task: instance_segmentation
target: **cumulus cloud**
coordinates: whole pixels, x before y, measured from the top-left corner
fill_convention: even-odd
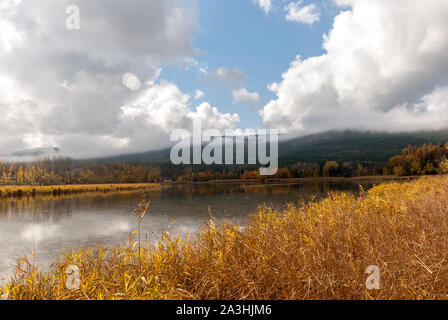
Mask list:
[[[194,112],[189,108],[188,103],[190,99],[189,95],[182,93],[176,85],[167,81],[161,81],[161,83],[150,88],[145,91],[133,101],[129,104],[121,108],[123,118],[134,122],[133,128],[151,128],[154,124],[158,124],[166,133],[170,133],[172,130],[180,128],[189,128],[192,124],[192,120],[199,119],[204,120],[204,127],[216,128],[217,129],[234,128],[239,119],[238,115],[224,114],[220,113],[217,108],[213,108],[206,102],[199,105]]]
[[[170,143],[166,129],[182,125],[197,112],[190,109],[189,96],[182,93],[176,85],[158,79],[164,66],[180,65],[186,61],[193,61],[190,57],[196,53],[191,43],[196,26],[196,15],[194,7],[181,0],[158,0],[144,1],[98,0],[94,1],[70,0],[7,0],[0,4],[0,112],[0,148],[2,157],[17,151],[36,148],[59,147],[62,153],[78,157],[98,156],[133,151],[141,151],[158,148],[163,143]],[[80,30],[68,30],[65,25],[66,7],[74,4],[80,8]],[[237,117],[223,115],[211,107],[214,116],[228,119],[212,121],[233,125]],[[205,112],[207,108],[201,107],[200,111]]]
[[[260,8],[264,10],[267,15],[272,9],[272,0],[252,0],[260,6]]]
[[[190,96],[181,92],[176,85],[167,81],[161,81],[160,84],[154,86],[141,93],[142,94],[129,104],[121,108],[121,113],[123,128],[126,132],[126,136],[130,136],[129,147],[132,149],[139,146],[148,136],[161,135],[169,135],[173,130],[181,128],[192,130],[192,125],[194,120],[202,120],[204,129],[211,128],[220,130],[233,129],[240,120],[238,114],[223,114],[206,102],[202,103],[193,110],[189,106]]]
[[[358,128],[394,130],[436,129],[448,127],[448,105],[446,101],[448,89],[448,19],[448,2],[444,0],[398,0],[394,1],[384,0],[369,1],[363,0],[337,0],[343,11],[335,18],[332,29],[328,35],[324,36],[323,47],[326,52],[322,55],[304,59],[297,57],[282,76],[282,81],[268,86],[278,96],[266,105],[261,113],[265,125],[291,132],[313,132],[331,129]]]
[[[300,1],[291,3],[285,7],[285,11],[287,11],[286,20],[311,25],[320,20],[320,12],[315,4],[310,4],[302,7],[303,1],[301,0]]]
[[[255,108],[258,104],[260,98],[258,93],[254,92],[249,92],[244,88],[240,88],[242,89],[237,89],[232,91],[233,97],[233,103],[236,104],[242,102],[248,103],[249,104],[251,108]]]

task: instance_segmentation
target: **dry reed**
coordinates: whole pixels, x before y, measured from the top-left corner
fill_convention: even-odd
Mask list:
[[[111,248],[100,246],[95,250],[89,249],[66,253],[55,262],[50,271],[40,272],[26,259],[21,259],[14,276],[5,287],[0,290],[0,295],[12,299],[448,299],[448,176],[438,176],[405,183],[392,183],[380,185],[356,198],[349,194],[335,193],[323,200],[297,206],[291,205],[280,213],[261,207],[245,227],[234,225],[215,225],[212,221],[193,239],[172,238],[166,233],[157,244],[142,249],[141,269],[138,264],[138,252],[134,249],[136,242],[132,236],[127,244]],[[66,278],[65,270],[70,265],[77,265],[82,273],[80,290],[68,290],[64,285]],[[379,266],[381,274],[381,290],[367,290],[365,269],[371,265]]]
[[[0,198],[11,197],[29,196],[42,195],[65,195],[87,193],[103,193],[127,191],[150,190],[160,190],[162,185],[154,183],[137,183],[133,184],[102,184],[80,185],[70,185],[48,186],[0,186]]]

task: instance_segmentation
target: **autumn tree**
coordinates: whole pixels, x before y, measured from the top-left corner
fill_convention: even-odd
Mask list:
[[[324,177],[328,177],[335,176],[338,174],[339,164],[335,161],[330,161],[326,162],[323,168],[323,173]]]

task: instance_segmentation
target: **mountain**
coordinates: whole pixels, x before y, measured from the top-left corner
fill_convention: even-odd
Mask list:
[[[403,149],[409,145],[416,146],[421,146],[426,143],[436,144],[448,142],[448,130],[442,131],[426,131],[403,133],[394,133],[358,131],[333,131],[311,135],[294,139],[280,143],[279,148],[279,156],[281,162],[292,163],[299,161],[308,162],[322,162],[334,160],[340,162],[348,161],[349,162],[381,162],[388,161],[390,157],[401,154]]]
[[[356,131],[348,130],[346,131],[332,131],[304,136],[284,141],[279,141],[279,163],[281,167],[298,162],[314,162],[323,163],[327,161],[350,162],[384,162],[388,161],[390,157],[401,154],[403,148],[409,145],[420,146],[426,143],[436,144],[448,142],[448,130],[436,131],[425,131],[402,133],[393,133],[366,131]],[[103,162],[125,161],[134,164],[140,164],[155,165],[168,164],[170,161],[170,149],[153,151],[135,154],[130,154],[98,159],[93,160]]]

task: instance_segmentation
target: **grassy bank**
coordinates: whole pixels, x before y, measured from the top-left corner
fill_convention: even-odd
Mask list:
[[[99,184],[77,185],[64,185],[42,186],[0,186],[0,198],[28,196],[45,195],[66,195],[88,193],[102,193],[126,191],[151,190],[158,190],[162,188],[162,185],[158,183],[132,183],[128,184]],[[308,178],[286,179],[266,179],[264,183],[283,183],[317,181],[332,181],[336,182],[369,180],[381,182],[384,181],[410,180],[418,177],[405,177],[383,176],[369,176],[367,177],[343,178]],[[164,185],[201,184],[214,184],[245,183],[260,183],[262,179],[237,179],[235,180],[217,180],[202,182],[172,182],[164,183]]]
[[[150,183],[145,183],[141,184],[103,184],[81,185],[69,185],[47,186],[0,186],[0,197],[4,198],[7,197],[28,196],[43,195],[64,195],[86,193],[94,192],[97,193],[101,193],[125,191],[140,190],[147,190],[149,189],[156,190],[161,188],[160,184]]]
[[[210,222],[195,239],[172,239],[167,233],[157,245],[144,248],[139,262],[136,242],[131,239],[128,244],[114,248],[87,249],[77,252],[68,252],[57,260],[50,271],[39,271],[26,259],[21,260],[14,277],[0,292],[0,296],[16,299],[448,299],[448,176],[424,178],[407,183],[390,183],[375,187],[358,198],[347,194],[333,194],[324,200],[289,208],[277,213],[262,207],[245,228],[235,225],[217,226]],[[372,265],[378,266],[381,276],[381,290],[367,290],[365,269]],[[81,285],[79,290],[68,290],[65,285],[67,277],[65,271],[70,264],[80,268]],[[150,212],[144,219],[151,219]]]

